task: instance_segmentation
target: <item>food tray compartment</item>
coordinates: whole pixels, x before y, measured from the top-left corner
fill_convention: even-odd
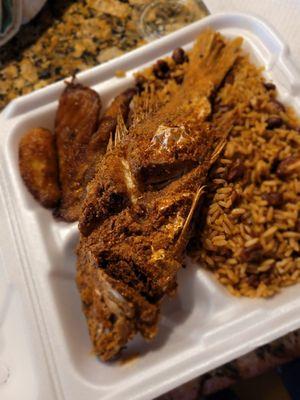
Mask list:
[[[87,328],[74,278],[76,259],[74,251],[78,238],[77,224],[68,224],[54,220],[50,211],[42,208],[27,191],[19,174],[18,163],[18,143],[25,131],[38,125],[53,130],[57,100],[65,84],[60,82],[12,102],[0,116],[1,128],[1,183],[3,190],[1,201],[1,214],[3,223],[7,229],[6,234],[0,236],[2,253],[0,260],[0,276],[5,273],[7,278],[0,299],[0,323],[9,334],[0,350],[0,368],[2,358],[8,360],[2,348],[11,347],[20,354],[28,355],[28,377],[26,381],[31,392],[26,399],[39,398],[39,392],[47,399],[150,399],[192,378],[243,354],[300,326],[300,302],[298,298],[299,284],[284,290],[274,298],[266,300],[233,297],[206,271],[200,269],[191,260],[187,260],[187,268],[179,273],[178,297],[164,302],[159,333],[153,342],[147,343],[139,337],[133,340],[124,352],[124,356],[139,354],[132,362],[123,365],[118,362],[102,363],[92,353]],[[298,72],[289,59],[288,49],[267,25],[254,17],[240,14],[225,14],[207,18],[117,59],[78,75],[79,82],[91,86],[101,94],[104,105],[133,82],[133,72],[169,53],[177,46],[191,47],[193,41],[204,28],[210,26],[229,37],[240,35],[245,39],[244,48],[252,54],[253,60],[266,67],[265,74],[277,84],[282,100],[291,104],[297,109],[300,104],[300,81]],[[16,329],[9,327],[10,322],[2,318],[4,308],[11,315],[17,315],[28,335],[14,348]],[[117,68],[127,71],[126,77],[121,79],[112,76]],[[0,397],[6,389],[8,400],[15,387],[10,390],[7,384],[0,386]],[[31,379],[30,371],[34,371],[35,379]],[[19,377],[18,387],[24,379]],[[18,373],[12,369],[12,376]],[[14,301],[21,303],[18,308]],[[18,312],[12,311],[13,306]]]

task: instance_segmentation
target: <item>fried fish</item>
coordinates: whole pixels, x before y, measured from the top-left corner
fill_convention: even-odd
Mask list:
[[[151,93],[151,88],[142,92],[135,103],[133,124],[128,131],[120,115],[115,137],[110,140],[107,151],[93,180],[89,185],[80,220],[81,237],[78,247],[77,281],[95,353],[105,361],[115,356],[138,331],[147,339],[151,339],[156,335],[161,301],[165,295],[174,295],[177,285],[176,276],[183,263],[184,251],[191,231],[194,214],[198,210],[209,170],[221,153],[231,128],[234,109],[224,114],[221,120],[214,119],[212,103],[213,96],[234,64],[239,55],[241,40],[227,41],[219,34],[207,30],[200,36],[191,52],[183,83],[165,104],[157,104],[155,93]]]

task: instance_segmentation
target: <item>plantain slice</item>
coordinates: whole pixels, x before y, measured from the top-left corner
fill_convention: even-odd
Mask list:
[[[55,122],[55,133],[58,152],[59,164],[59,177],[62,194],[60,205],[56,212],[57,216],[69,222],[76,221],[80,215],[81,206],[85,193],[85,184],[84,179],[88,166],[88,145],[92,136],[98,127],[99,118],[101,107],[101,100],[99,95],[93,90],[80,84],[72,82],[68,84],[61,96]]]
[[[56,207],[60,199],[60,191],[58,183],[58,173],[57,156],[54,136],[49,130],[42,128],[35,128],[26,133],[22,138],[19,145],[19,166],[21,175],[28,189],[35,199],[39,201],[44,207],[51,208]]]

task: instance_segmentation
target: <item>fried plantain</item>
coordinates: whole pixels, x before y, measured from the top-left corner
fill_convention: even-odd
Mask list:
[[[101,106],[101,100],[99,95],[93,90],[80,84],[72,82],[68,84],[61,96],[55,122],[55,131],[59,162],[59,177],[62,194],[61,203],[55,215],[69,222],[76,221],[79,216],[81,208],[81,204],[85,194],[85,184],[84,179],[88,166],[88,145],[93,134],[97,130]]]
[[[54,136],[49,130],[42,128],[35,128],[26,133],[22,138],[19,145],[19,166],[21,175],[28,189],[35,199],[39,201],[44,207],[53,208],[57,205],[60,199],[60,191],[58,183],[58,170],[57,155]]]

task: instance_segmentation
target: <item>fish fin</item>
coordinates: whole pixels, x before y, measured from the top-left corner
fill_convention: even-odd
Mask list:
[[[226,145],[227,144],[229,135],[232,130],[233,126],[233,118],[236,114],[236,110],[234,109],[229,112],[225,116],[218,119],[218,125],[222,127],[220,132],[217,134],[218,142],[214,150],[210,156],[210,160],[209,161],[210,165],[214,164],[223,150]]]
[[[136,126],[142,119],[143,112],[142,101],[141,95],[137,96],[133,99],[133,108],[132,123],[132,127]]]
[[[126,136],[128,134],[128,130],[125,124],[124,118],[123,117],[121,113],[120,112],[117,116],[117,123],[114,140],[114,146],[117,146]]]
[[[197,191],[195,195],[188,215],[186,219],[182,229],[180,235],[177,240],[175,248],[175,252],[177,255],[181,254],[184,249],[186,246],[189,239],[188,236],[192,220],[192,219],[199,204],[200,200],[205,192],[205,190],[206,186],[201,186]]]
[[[133,122],[134,127],[138,123],[146,118],[151,114],[155,112],[158,108],[159,104],[157,100],[157,96],[155,94],[155,88],[151,85],[147,84],[144,91],[138,96],[134,97],[133,106],[134,104],[133,111],[134,109]]]
[[[108,142],[106,151],[107,153],[113,150],[114,146],[113,139],[112,131],[110,134],[109,140]]]
[[[242,42],[242,38],[237,38],[227,43],[225,39],[218,33],[214,32],[211,30],[206,30],[198,39],[190,55],[190,61],[184,82],[184,87],[188,90],[195,87],[199,87],[200,92],[207,96],[209,96],[213,90],[217,89],[221,84],[226,74],[232,67],[236,61],[239,55]],[[203,78],[195,82],[195,76]]]
[[[222,152],[224,148],[227,143],[227,137],[224,138],[223,137],[216,147],[212,154],[210,159],[210,163],[211,165],[215,163],[219,157],[220,153]]]

